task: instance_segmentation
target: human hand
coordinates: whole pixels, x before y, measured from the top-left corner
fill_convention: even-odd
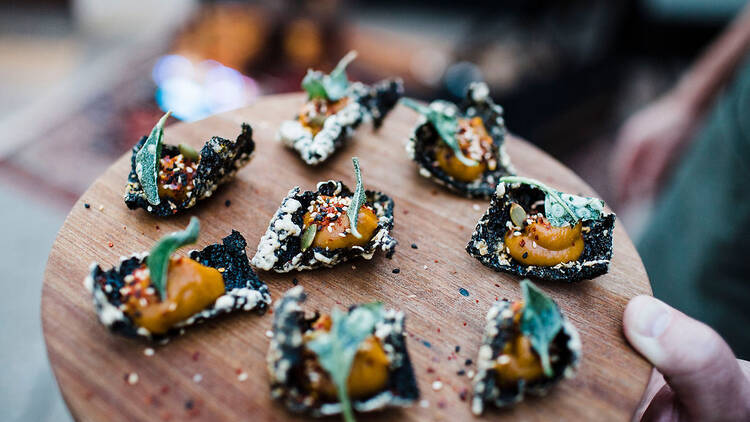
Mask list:
[[[653,195],[663,180],[667,169],[694,133],[700,114],[688,99],[677,94],[668,94],[633,115],[623,124],[618,133],[612,163],[614,187],[620,201],[626,202],[636,197]]]
[[[633,421],[750,421],[750,362],[736,359],[728,345],[716,332],[706,325],[693,319],[651,296],[638,296],[631,300],[624,313],[624,331],[629,343],[656,367],[638,409],[633,417]]]

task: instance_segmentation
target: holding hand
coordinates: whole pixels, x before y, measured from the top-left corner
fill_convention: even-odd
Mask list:
[[[638,296],[631,300],[624,313],[624,330],[629,343],[656,367],[633,421],[750,421],[750,362],[736,359],[726,342],[708,326],[687,316],[656,299],[648,296]]]

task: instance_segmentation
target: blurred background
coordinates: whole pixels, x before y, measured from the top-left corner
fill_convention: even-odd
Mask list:
[[[153,126],[163,110],[172,109],[176,118],[189,121],[253,103],[262,95],[296,91],[307,67],[329,70],[347,50],[356,49],[360,56],[350,67],[349,78],[369,82],[396,74],[404,78],[407,95],[423,99],[459,99],[469,81],[486,80],[496,101],[505,107],[508,129],[551,153],[583,177],[620,215],[631,236],[636,237],[648,212],[648,207],[625,207],[616,200],[610,180],[610,160],[617,131],[625,118],[672,87],[681,74],[745,3],[740,0],[510,0],[424,1],[366,0],[274,1],[121,0],[0,0],[0,234],[0,262],[6,286],[21,286],[21,294],[2,299],[0,307],[3,341],[23,339],[20,347],[0,347],[0,360],[13,363],[0,376],[0,409],[10,409],[10,420],[59,421],[68,418],[49,370],[40,331],[39,306],[41,278],[49,248],[69,208],[99,174]]]

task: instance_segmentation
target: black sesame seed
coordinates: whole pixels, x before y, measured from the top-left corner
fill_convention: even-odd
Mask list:
[[[461,347],[458,345],[456,345],[455,348],[455,352],[458,353],[460,352]]]
[[[292,284],[296,286],[300,283],[299,282],[297,278],[293,278],[292,283],[294,283]]]
[[[416,243],[412,243],[411,246],[412,249],[418,249],[418,247]]]
[[[524,254],[522,256],[523,259],[526,259],[528,256],[528,252],[524,252]]]
[[[91,207],[89,203],[84,203],[83,206],[84,204],[84,208],[89,209]]]
[[[465,364],[467,366],[473,365],[471,364],[473,363],[472,359],[466,359]]]
[[[392,271],[393,274],[398,274],[400,273],[400,269],[398,268],[394,268]]]
[[[228,207],[231,205],[231,200],[227,199],[225,202],[225,206]]]
[[[461,376],[465,375],[466,371],[462,369],[457,371],[457,375]]]
[[[190,399],[186,401],[184,405],[185,405],[185,408],[189,410],[193,408],[194,407],[194,403],[192,399]]]
[[[468,297],[469,295],[469,291],[464,288],[459,288],[459,293],[463,296]]]

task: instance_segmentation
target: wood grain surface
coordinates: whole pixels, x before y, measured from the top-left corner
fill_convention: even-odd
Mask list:
[[[122,200],[131,156],[123,156],[92,185],[70,212],[50,253],[45,275],[42,303],[43,327],[49,358],[63,396],[73,416],[80,421],[189,420],[281,420],[296,418],[270,399],[265,360],[273,314],[237,313],[190,329],[182,336],[160,346],[112,335],[97,321],[89,295],[82,283],[93,261],[107,268],[117,264],[120,256],[148,250],[161,235],[185,227],[191,214],[201,218],[202,233],[195,250],[216,242],[236,228],[247,238],[250,258],[285,193],[295,185],[311,190],[319,180],[338,179],[354,186],[350,156],[359,156],[366,188],[384,191],[396,200],[393,235],[400,243],[391,261],[378,252],[371,261],[355,260],[330,269],[284,274],[258,272],[276,299],[297,280],[308,291],[308,308],[322,310],[376,299],[406,312],[407,343],[424,401],[415,407],[359,416],[360,420],[470,421],[470,402],[461,400],[461,391],[470,390],[470,379],[457,371],[472,371],[483,332],[485,315],[492,302],[501,298],[520,299],[519,279],[484,267],[463,250],[488,201],[463,199],[418,176],[416,165],[407,158],[404,146],[418,115],[399,105],[377,133],[363,125],[350,143],[320,167],[311,168],[275,140],[275,132],[281,121],[293,115],[304,100],[302,93],[264,98],[251,107],[211,117],[198,123],[170,125],[165,129],[165,143],[185,142],[199,148],[212,135],[235,139],[243,121],[252,124],[257,148],[253,161],[239,172],[236,180],[220,188],[213,197],[182,216],[158,220],[141,210],[129,211]],[[580,332],[583,345],[583,361],[577,377],[560,383],[545,398],[530,398],[510,410],[485,412],[484,419],[628,421],[649,379],[650,365],[628,346],[622,334],[622,313],[630,297],[651,293],[643,264],[621,224],[617,224],[614,235],[614,254],[608,274],[576,284],[538,282],[539,286],[553,297]],[[582,180],[564,166],[525,141],[508,139],[508,151],[520,175],[535,177],[566,192],[596,195]],[[128,374],[137,374],[137,383],[127,383]],[[433,390],[435,380],[442,381],[442,389]],[[143,352],[149,347],[156,349],[152,357]],[[469,297],[460,295],[459,288],[468,289]]]

